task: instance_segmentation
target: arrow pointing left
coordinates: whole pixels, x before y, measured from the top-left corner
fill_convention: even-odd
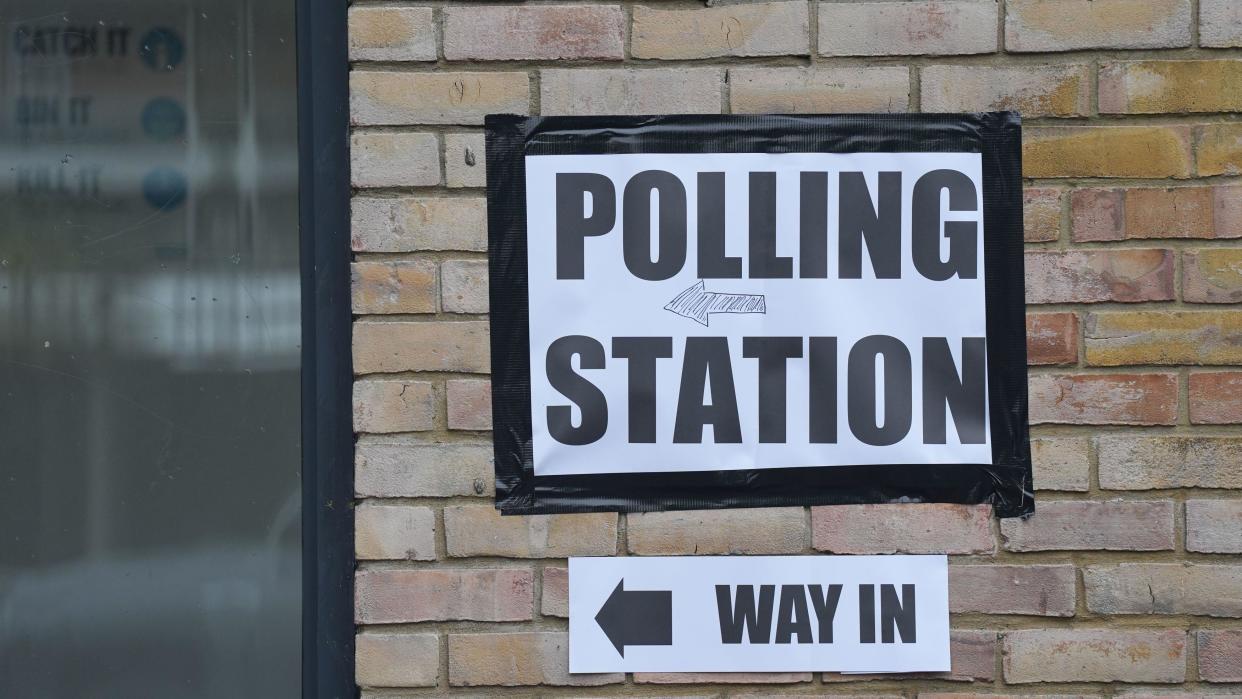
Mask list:
[[[625,646],[648,645],[672,645],[672,591],[625,591],[623,578],[596,615],[595,620],[621,656],[625,655]]]

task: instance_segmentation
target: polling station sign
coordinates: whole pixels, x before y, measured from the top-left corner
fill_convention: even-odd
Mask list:
[[[506,513],[636,510],[906,501],[992,503],[1001,517],[1033,510],[1027,421],[1019,120],[1010,112],[966,115],[576,117],[488,117],[487,142],[493,410],[498,507]]]
[[[772,556],[768,557],[623,557],[571,558],[569,565],[569,666],[572,673],[633,672],[776,672],[787,671],[914,672],[951,670],[946,556]]]

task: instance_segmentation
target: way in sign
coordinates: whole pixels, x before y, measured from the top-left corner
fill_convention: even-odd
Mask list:
[[[935,671],[948,669],[947,565],[944,556],[588,558],[570,560],[570,655],[572,672],[667,671],[707,672],[732,671]]]

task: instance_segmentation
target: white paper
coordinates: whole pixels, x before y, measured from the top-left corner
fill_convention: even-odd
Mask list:
[[[745,469],[862,464],[991,464],[990,425],[982,443],[962,444],[951,425],[945,444],[927,444],[923,437],[919,350],[923,337],[945,337],[960,366],[962,338],[986,336],[981,158],[971,153],[870,153],[866,154],[654,154],[527,156],[526,169],[531,384],[534,468],[536,475]],[[744,336],[838,337],[837,443],[812,443],[809,436],[807,356],[787,363],[787,434],[784,443],[761,443],[758,438],[757,360],[742,358],[741,343]],[[795,279],[774,279],[700,279],[697,273],[696,173],[713,171],[726,173],[726,254],[743,258],[744,270],[749,269],[748,173],[758,171],[777,172],[776,254],[794,257]],[[858,440],[846,424],[847,352],[861,338],[873,335],[896,336],[910,349],[913,359],[913,427],[898,443],[878,447]],[[652,168],[674,173],[685,184],[688,200],[687,263],[675,277],[657,282],[637,278],[622,261],[623,186],[635,174]],[[862,279],[838,279],[837,174],[844,171],[863,172],[874,198],[880,171],[902,172],[902,278],[877,280],[864,251]],[[978,274],[972,279],[928,280],[915,269],[911,252],[911,192],[919,176],[945,167],[968,175],[979,197],[976,212],[949,211],[947,192],[941,194],[944,219],[977,223]],[[743,442],[716,444],[711,426],[704,428],[702,443],[673,443],[673,432],[686,337],[728,337]],[[565,445],[549,435],[547,407],[572,404],[548,382],[545,362],[550,344],[566,335],[586,335],[599,341],[608,354],[606,368],[578,372],[602,390],[608,401],[608,429],[598,440],[582,445]],[[585,238],[584,279],[556,279],[556,174],[566,172],[601,173],[617,183],[616,224],[608,234]],[[627,435],[627,362],[610,355],[612,337],[671,336],[674,357],[657,361],[657,440],[653,443],[631,443]],[[829,172],[828,279],[797,279],[799,252],[799,176],[802,171]],[[706,292],[763,296],[763,312],[711,314],[707,326],[664,309],[674,298],[702,281]]]
[[[569,565],[570,672],[574,673],[625,672],[909,672],[950,670],[947,556],[635,557],[572,558]],[[613,625],[607,630],[595,619],[623,580],[624,593],[668,592],[671,596],[671,645],[641,643],[645,629],[627,637],[641,642],[623,645],[623,654],[609,636],[628,638]],[[757,614],[763,585],[774,585],[771,626],[767,642],[752,642],[748,625],[738,643],[724,643],[716,586],[726,586],[732,606],[739,586],[753,586]],[[808,600],[809,624],[779,643],[775,642],[782,617],[781,597],[807,593],[810,585],[819,585],[826,597],[831,585],[841,586],[831,624],[832,643],[823,643],[816,612]],[[886,584],[899,599],[908,592],[915,601],[910,640],[889,623],[890,642],[885,642],[881,597]],[[622,611],[657,633],[647,641],[659,638],[657,627],[664,623],[659,610],[636,597],[624,598]],[[867,615],[876,642],[863,643],[860,619],[860,588],[873,586],[874,615]]]

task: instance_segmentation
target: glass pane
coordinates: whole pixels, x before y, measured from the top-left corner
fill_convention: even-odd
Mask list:
[[[0,419],[0,697],[300,697],[301,589],[300,522],[300,298],[298,268],[294,0],[60,0],[7,0],[0,13]]]

